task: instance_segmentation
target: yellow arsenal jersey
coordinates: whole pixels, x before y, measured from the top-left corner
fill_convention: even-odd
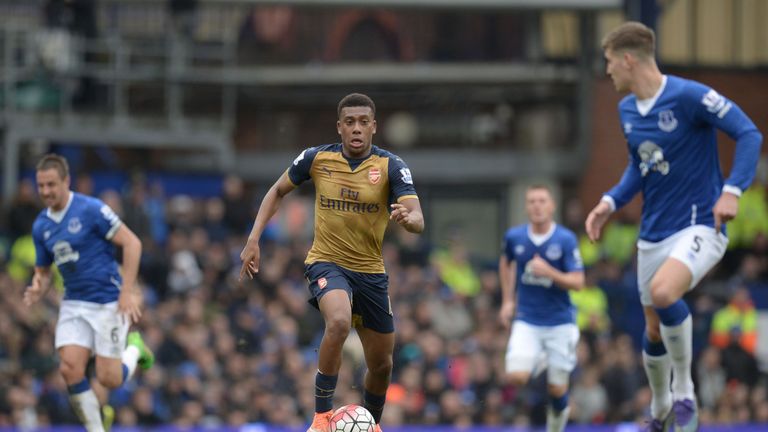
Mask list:
[[[410,171],[403,161],[398,156],[372,145],[371,155],[362,159],[349,159],[342,154],[342,144],[329,144],[304,150],[294,161],[288,172],[290,181],[297,186],[311,177],[316,187],[314,240],[305,262],[309,264],[315,262],[331,262],[353,271],[365,273],[385,273],[382,255],[382,243],[390,212],[389,204],[409,198],[417,198]]]

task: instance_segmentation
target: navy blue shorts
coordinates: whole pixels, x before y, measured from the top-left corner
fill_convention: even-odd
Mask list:
[[[384,273],[362,273],[349,270],[335,264],[327,262],[316,262],[305,266],[305,276],[309,282],[309,290],[312,297],[308,302],[317,308],[321,297],[330,290],[341,289],[346,291],[352,303],[352,323],[355,327],[359,325],[380,333],[392,333],[394,329],[393,316],[388,291],[388,276]]]

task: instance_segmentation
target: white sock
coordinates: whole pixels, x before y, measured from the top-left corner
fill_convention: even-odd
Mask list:
[[[692,319],[690,314],[683,322],[676,326],[669,327],[662,324],[660,328],[663,341],[671,359],[673,373],[672,386],[672,391],[674,400],[678,400],[689,399],[694,400],[694,387],[691,375],[692,349]]]
[[[136,369],[138,360],[140,356],[139,349],[135,346],[129,344],[123,352],[121,357],[122,363],[126,366],[128,370],[128,374],[125,378],[124,382],[129,380],[133,375]]]
[[[547,421],[546,426],[547,428],[547,432],[562,432],[567,424],[569,416],[570,410],[570,406],[559,412],[555,412],[551,407],[548,408],[547,413]]]
[[[661,356],[651,356],[643,350],[643,361],[646,374],[652,393],[651,410],[651,414],[654,419],[664,419],[671,409],[672,401],[672,395],[670,386],[671,382],[672,365],[670,355],[667,353]]]
[[[78,416],[88,432],[104,432],[101,415],[99,402],[95,394],[91,388],[83,392],[75,394],[70,394],[69,398],[74,410]]]

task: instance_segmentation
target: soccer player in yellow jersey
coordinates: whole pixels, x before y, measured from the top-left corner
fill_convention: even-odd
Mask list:
[[[338,104],[337,130],[343,142],[309,148],[302,152],[265,195],[255,220],[254,226],[240,257],[243,262],[239,277],[252,277],[259,269],[259,239],[268,221],[276,212],[283,197],[305,180],[312,179],[316,189],[314,242],[305,261],[305,275],[309,282],[310,302],[320,310],[325,322],[325,331],[320,345],[315,390],[315,417],[307,432],[327,432],[332,411],[332,402],[342,358],[342,347],[354,322],[363,346],[367,368],[364,386],[364,406],[373,414],[378,431],[393,364],[394,330],[392,311],[388,294],[388,279],[383,265],[382,244],[384,233],[390,219],[414,234],[424,230],[424,219],[409,169],[398,156],[372,145],[372,138],[376,131],[375,104],[367,95],[353,93],[344,97]]]

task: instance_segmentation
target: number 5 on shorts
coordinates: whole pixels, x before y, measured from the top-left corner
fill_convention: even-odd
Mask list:
[[[701,249],[701,243],[703,239],[703,238],[697,235],[695,235],[693,239],[693,243],[692,248],[693,251],[698,253]]]

